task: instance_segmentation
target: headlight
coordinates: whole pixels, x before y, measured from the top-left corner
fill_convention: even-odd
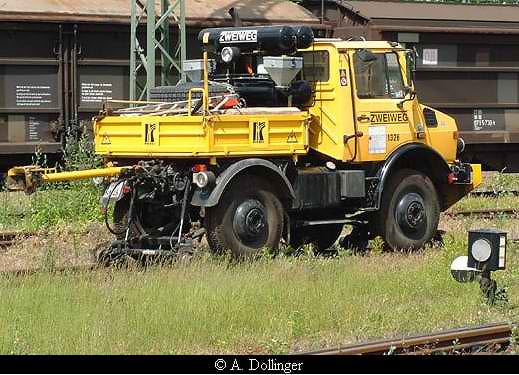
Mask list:
[[[215,174],[209,171],[203,171],[205,172],[194,173],[193,176],[193,183],[194,183],[200,188],[204,188],[208,186],[213,184],[216,180]]]
[[[240,52],[238,48],[234,47],[224,47],[221,52],[221,57],[224,63],[228,64],[230,63],[238,57]]]
[[[462,138],[458,138],[457,143],[457,152],[458,154],[462,153],[465,149],[465,142]]]

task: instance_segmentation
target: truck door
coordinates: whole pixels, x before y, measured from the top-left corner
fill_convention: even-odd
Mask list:
[[[397,53],[390,51],[373,51],[365,49],[350,52],[350,60],[352,64],[352,70],[351,74],[354,80],[353,90],[352,94],[354,103],[354,118],[357,128],[357,132],[363,133],[358,139],[358,151],[355,161],[360,162],[384,160],[389,154],[401,144],[411,141],[414,136],[412,124],[413,120],[412,101],[404,101],[406,89],[401,67]]]

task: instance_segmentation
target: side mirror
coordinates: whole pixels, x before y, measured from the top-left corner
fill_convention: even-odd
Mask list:
[[[408,86],[413,86],[413,82],[415,78],[416,68],[417,54],[416,49],[412,49],[414,50],[407,50],[406,53],[406,66],[407,82]]]
[[[396,105],[401,109],[403,108],[403,104],[408,101],[414,100],[416,96],[416,93],[412,87],[407,85],[403,87],[404,94],[404,98]]]
[[[416,93],[413,88],[414,87],[408,86],[404,86],[404,95],[407,96],[409,96],[408,95],[412,97],[416,95]]]

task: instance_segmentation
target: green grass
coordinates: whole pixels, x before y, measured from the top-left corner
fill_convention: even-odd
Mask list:
[[[46,230],[68,226],[73,228],[84,227],[89,223],[103,221],[103,216],[99,208],[100,189],[94,186],[90,180],[73,182],[46,184],[40,185],[34,194],[26,196],[22,193],[10,193],[0,190],[0,230],[18,230],[31,231]],[[67,139],[64,156],[63,165],[49,165],[46,156],[40,152],[36,152],[33,156],[32,164],[44,167],[56,167],[64,171],[73,171],[100,168],[102,164],[102,158],[95,154],[94,146],[86,128],[83,128],[78,137],[70,132],[66,134]]]
[[[511,190],[509,191],[517,190],[517,181],[519,177],[519,174],[515,173],[484,172],[482,184],[478,188],[478,190],[483,190],[504,191]]]
[[[519,210],[519,198],[511,194],[504,193],[499,195],[497,198],[469,196],[465,197],[453,206],[449,211],[484,209],[491,209],[512,208],[517,207]],[[498,192],[507,191],[516,191],[519,179],[519,174],[509,174],[494,172],[488,172],[484,174],[482,184],[476,189],[482,191],[494,191]]]
[[[497,274],[499,285],[508,287],[510,302],[504,306],[490,307],[481,299],[477,284],[458,284],[450,277],[449,266],[454,257],[465,253],[465,243],[448,239],[444,250],[430,249],[424,253],[412,255],[386,254],[363,257],[341,256],[337,258],[292,257],[264,258],[252,263],[230,264],[227,260],[213,258],[203,255],[191,262],[142,270],[103,270],[92,273],[63,275],[45,273],[24,277],[0,276],[0,353],[37,353],[41,354],[106,353],[285,353],[338,345],[376,337],[418,333],[494,321],[513,320],[517,315],[519,285],[518,248],[514,245],[509,252],[509,271]]]
[[[497,198],[480,197],[470,196],[464,198],[451,207],[450,211],[476,210],[479,209],[494,209],[517,208],[519,211],[519,198],[513,195],[502,195]]]
[[[14,193],[0,192],[0,230],[26,230],[30,231],[46,229],[62,225],[81,226],[93,221],[98,222],[103,220],[99,205],[100,191],[89,183],[75,183],[69,185],[66,189],[62,187],[48,190],[40,190],[29,196],[22,193]]]

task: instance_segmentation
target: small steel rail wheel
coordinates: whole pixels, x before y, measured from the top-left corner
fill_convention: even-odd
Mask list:
[[[225,191],[218,205],[206,210],[206,226],[208,243],[212,252],[221,253],[230,250],[235,259],[250,258],[256,255],[263,249],[278,250],[284,223],[284,210],[281,202],[265,180],[253,175],[238,176]]]
[[[290,244],[292,248],[296,249],[305,244],[312,244],[314,254],[318,255],[322,255],[330,253],[330,249],[340,237],[344,224],[323,224],[325,225],[308,226],[295,229],[291,234],[291,239]]]
[[[113,214],[113,225],[112,229],[117,241],[125,241],[128,227],[130,200],[130,196],[126,196],[115,203]],[[99,264],[107,266],[112,266],[123,262],[124,259],[128,260],[130,258],[145,266],[147,258],[141,255],[133,255],[126,257],[119,254],[117,252],[113,247],[109,247],[99,254],[98,259]],[[131,240],[140,236],[146,233],[146,231],[141,224],[137,205],[135,205],[132,223],[130,225],[128,235],[128,240]]]
[[[439,199],[435,186],[429,177],[419,171],[408,169],[402,169],[392,175],[383,193],[377,223],[379,232],[389,247],[394,250],[415,250],[421,248],[434,237],[438,226],[440,211]]]
[[[126,236],[126,232],[128,227],[128,218],[130,202],[130,196],[126,196],[115,203],[114,207],[113,216],[113,226],[112,230],[114,231],[117,240],[124,240]],[[145,233],[139,221],[135,219],[139,216],[134,214],[134,219],[130,227],[129,238],[136,237],[140,235]]]
[[[340,244],[343,248],[351,250],[355,254],[361,254],[365,253],[368,249],[369,244],[369,240],[373,239],[375,236],[371,233],[369,225],[357,225],[352,228],[352,231],[341,240]]]

